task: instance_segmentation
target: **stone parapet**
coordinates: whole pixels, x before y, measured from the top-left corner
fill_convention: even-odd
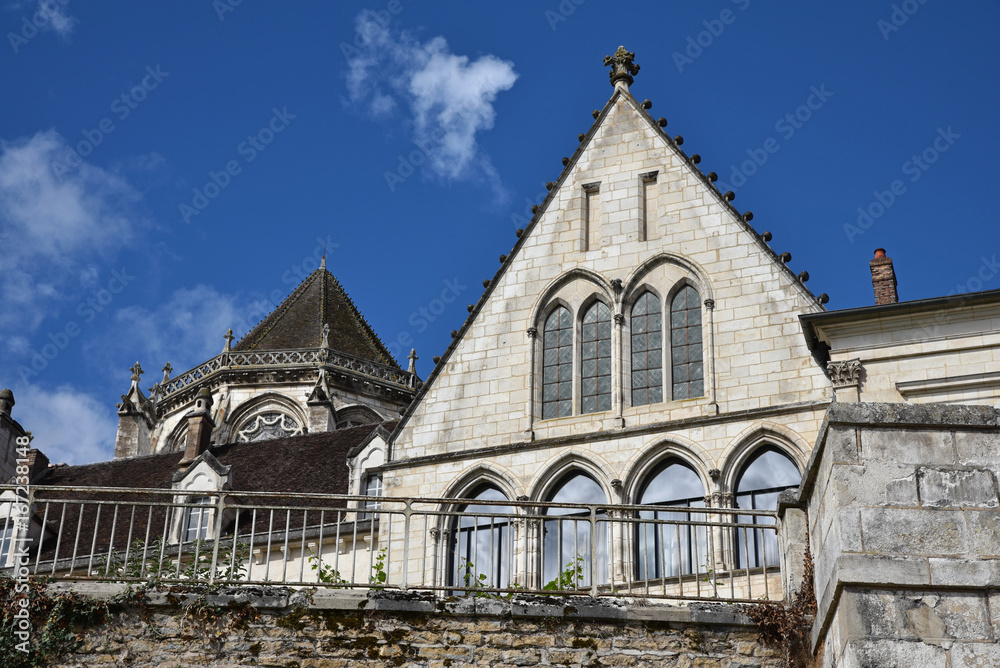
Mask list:
[[[1000,665],[1000,627],[989,619],[990,602],[1000,593],[1000,493],[997,478],[1000,461],[1000,411],[992,407],[855,403],[830,406],[804,481],[796,495],[783,497],[782,508],[785,518],[796,509],[806,509],[808,539],[814,561],[818,611],[813,635],[816,646],[824,649],[823,665],[947,665],[978,665],[970,657],[986,661],[983,665]]]

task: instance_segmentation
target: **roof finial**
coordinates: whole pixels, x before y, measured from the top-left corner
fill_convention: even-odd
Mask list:
[[[324,269],[325,271],[326,265],[326,247],[327,245],[325,240],[324,242],[323,253],[321,261],[320,269]]]
[[[173,370],[171,365],[168,361],[162,369],[163,374],[163,378],[160,384],[166,385],[169,380],[171,371]]]
[[[329,341],[330,327],[328,323],[324,323],[321,330],[322,336],[322,340],[320,346],[322,349],[326,349],[330,347]]]
[[[634,81],[633,76],[639,72],[640,66],[632,62],[635,56],[634,52],[627,51],[624,46],[619,46],[614,55],[615,56],[605,56],[604,61],[604,65],[612,68],[609,74],[612,85],[616,88],[620,88],[628,93],[629,87]]]
[[[233,334],[233,329],[229,328],[223,338],[224,338],[226,342],[224,347],[223,352],[229,352],[231,349],[231,344],[235,337]]]
[[[409,363],[408,372],[412,374],[416,374],[415,363],[418,358],[415,352],[415,349],[411,348],[411,350],[408,356]]]
[[[144,372],[140,365],[138,361],[130,368],[131,374],[131,381],[135,384],[140,380],[141,376]]]

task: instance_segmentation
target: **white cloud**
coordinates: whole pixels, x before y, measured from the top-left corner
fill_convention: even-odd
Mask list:
[[[78,289],[79,279],[91,274],[89,267],[93,260],[109,258],[131,239],[136,224],[132,209],[141,196],[124,178],[85,162],[57,178],[52,168],[54,161],[62,162],[72,150],[58,133],[51,130],[10,142],[0,142],[0,248],[0,300],[8,307],[0,311],[0,331],[16,326],[21,333],[33,331],[45,316],[54,310],[64,291]]]
[[[16,403],[11,416],[34,435],[32,446],[39,449],[54,463],[80,464],[107,460],[113,457],[118,420],[113,405],[107,405],[69,385],[64,385],[50,391],[36,386],[31,386],[14,389]]]
[[[66,8],[69,4],[69,0],[38,0],[37,5],[37,12],[44,24],[56,33],[61,37],[66,38],[71,34],[78,20],[71,16],[66,12]]]
[[[448,180],[471,178],[486,180],[499,200],[504,193],[500,178],[489,157],[481,150],[476,139],[477,133],[493,128],[496,117],[494,103],[498,94],[511,88],[518,77],[512,63],[488,54],[471,61],[467,56],[451,53],[445,38],[438,36],[422,44],[406,33],[396,33],[381,23],[373,12],[365,11],[357,16],[356,32],[366,38],[364,46],[348,58],[347,85],[351,103],[366,105],[374,117],[388,117],[404,105],[410,109],[413,139],[427,154],[426,168],[433,174]]]
[[[192,288],[178,289],[164,302],[152,310],[139,306],[128,307],[118,311],[115,317],[116,331],[128,333],[119,340],[119,348],[116,352],[116,360],[124,379],[126,366],[139,358],[148,371],[157,370],[150,378],[148,385],[160,379],[158,371],[168,360],[177,374],[220,353],[224,345],[223,335],[231,327],[236,337],[242,336],[254,322],[247,321],[255,312],[261,317],[274,307],[261,304],[259,308],[235,295],[224,294],[209,286],[199,285]]]

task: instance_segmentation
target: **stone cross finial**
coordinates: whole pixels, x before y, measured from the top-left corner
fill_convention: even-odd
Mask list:
[[[144,372],[138,360],[130,369],[132,374],[130,379],[134,382],[138,382]]]
[[[415,348],[411,348],[411,350],[408,356],[409,363],[408,372],[415,375],[415,363],[417,359],[419,359],[415,352]]]
[[[328,323],[324,323],[322,330],[322,335],[321,348],[329,348],[329,337],[330,327]]]
[[[618,82],[622,80],[625,91],[634,81],[633,76],[639,72],[640,66],[632,62],[635,56],[634,52],[627,51],[623,46],[619,46],[614,55],[615,56],[605,56],[604,61],[604,66],[611,66],[611,70],[609,74],[610,79],[613,86],[618,87]]]
[[[170,376],[170,372],[173,370],[171,365],[168,361],[162,369],[163,374],[163,378],[160,384],[166,384],[169,380]]]
[[[223,352],[229,352],[231,349],[231,344],[235,337],[234,338],[233,332],[231,328],[229,328],[224,336],[224,338],[226,341]]]

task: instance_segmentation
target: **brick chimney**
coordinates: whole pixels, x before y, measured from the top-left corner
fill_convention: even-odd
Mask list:
[[[897,287],[897,282],[891,258],[887,258],[885,249],[875,249],[875,256],[870,262],[870,267],[875,297],[876,305],[884,305],[898,302]]]
[[[214,425],[210,415],[213,402],[210,390],[203,387],[196,396],[194,411],[187,416],[188,424],[187,439],[184,455],[179,464],[183,465],[191,462],[208,449],[211,435]]]

